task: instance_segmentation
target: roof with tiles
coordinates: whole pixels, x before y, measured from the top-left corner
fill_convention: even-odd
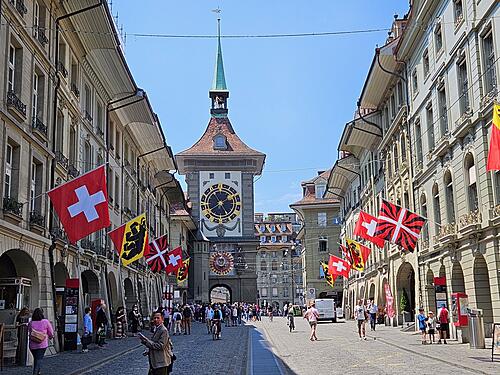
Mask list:
[[[249,147],[241,140],[235,132],[231,124],[230,120],[226,117],[219,118],[215,117],[211,117],[208,125],[202,137],[191,147],[179,153],[178,155],[243,155],[264,157],[264,154]],[[214,138],[218,135],[224,135],[227,146],[223,149],[214,148]]]

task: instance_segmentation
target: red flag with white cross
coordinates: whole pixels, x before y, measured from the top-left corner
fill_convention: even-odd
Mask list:
[[[349,273],[351,266],[349,262],[338,257],[331,255],[330,256],[328,266],[329,274],[333,276],[339,275],[344,277],[347,278],[349,277]]]
[[[167,253],[167,265],[165,269],[167,274],[169,274],[175,272],[183,265],[182,256],[182,247],[178,247]]]
[[[378,221],[377,218],[372,216],[366,212],[360,211],[359,217],[354,230],[354,235],[358,236],[372,242],[373,243],[380,248],[384,248],[384,239],[374,236],[376,231]]]
[[[69,239],[70,243],[74,243],[79,240],[99,230],[109,227],[110,224],[106,183],[106,179],[105,164],[97,168],[51,190],[47,193]]]

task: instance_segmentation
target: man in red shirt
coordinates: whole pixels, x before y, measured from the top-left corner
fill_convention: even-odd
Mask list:
[[[447,340],[446,342],[449,326],[449,311],[446,307],[444,303],[443,303],[440,310],[438,315],[438,319],[440,326],[439,330],[440,334],[438,344],[441,344],[441,339],[444,339],[444,344],[447,344]]]

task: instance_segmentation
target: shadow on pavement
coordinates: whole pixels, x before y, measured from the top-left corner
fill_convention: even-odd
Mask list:
[[[296,375],[296,373],[292,370],[277,356],[273,352],[268,341],[258,329],[253,325],[249,333],[251,336],[251,351],[250,364],[248,369],[249,375],[265,374],[268,375]]]

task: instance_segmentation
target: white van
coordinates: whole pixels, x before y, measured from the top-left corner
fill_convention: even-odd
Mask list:
[[[319,321],[331,320],[332,322],[336,322],[337,320],[337,314],[335,300],[333,299],[316,299],[315,302],[315,306],[319,313]]]

